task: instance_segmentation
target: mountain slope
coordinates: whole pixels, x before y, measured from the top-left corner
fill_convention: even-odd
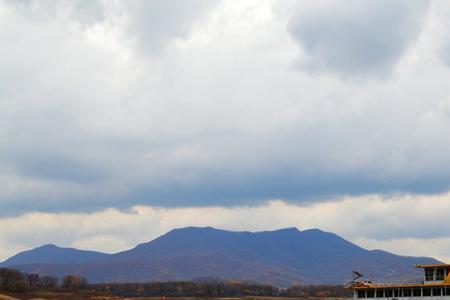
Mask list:
[[[320,283],[341,284],[349,280],[352,270],[359,270],[374,277],[414,275],[415,270],[411,267],[416,263],[433,263],[438,261],[431,258],[420,258],[399,256],[379,250],[370,251],[360,247],[334,234],[315,229],[302,231],[292,228],[261,232],[234,232],[216,229],[209,227],[204,228],[188,227],[174,230],[150,242],[141,244],[130,250],[110,255],[102,254],[91,260],[58,260],[51,257],[46,259],[32,260],[33,264],[24,264],[22,260],[13,259],[7,260],[4,264],[16,267],[26,272],[35,272],[57,276],[73,273],[87,277],[91,282],[114,281],[190,280],[200,277],[217,277],[225,279],[246,280],[285,286],[303,283]]]
[[[71,248],[64,248],[49,244],[34,249],[18,253],[0,264],[0,266],[20,265],[41,264],[60,264],[81,263],[97,261],[109,256],[108,254],[92,251],[88,251]]]

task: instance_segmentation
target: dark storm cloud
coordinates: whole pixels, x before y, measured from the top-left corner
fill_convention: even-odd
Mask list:
[[[446,192],[450,187],[450,176],[444,175],[425,178],[417,177],[409,179],[387,180],[370,178],[361,173],[353,174],[306,174],[287,172],[281,172],[277,174],[254,174],[250,176],[239,175],[240,169],[233,173],[225,172],[221,174],[206,172],[202,174],[201,183],[188,185],[169,180],[162,185],[156,185],[150,180],[139,184],[127,182],[125,187],[121,188],[122,182],[114,182],[118,179],[108,180],[103,183],[96,183],[96,178],[92,178],[94,172],[88,168],[84,169],[80,167],[75,174],[61,174],[53,173],[55,184],[62,180],[70,180],[70,176],[76,176],[70,184],[50,195],[28,194],[23,193],[23,198],[8,203],[7,208],[2,210],[1,215],[8,215],[22,213],[27,211],[72,212],[82,212],[101,209],[110,206],[126,209],[131,204],[137,204],[168,207],[191,206],[217,206],[256,205],[270,199],[283,199],[294,202],[305,203],[326,201],[344,196],[355,196],[382,192],[384,194],[411,193],[426,195]],[[32,174],[44,180],[47,174]],[[133,173],[133,169],[123,169],[124,173]],[[64,168],[65,164],[59,164],[58,168]],[[81,178],[86,181],[75,182]],[[41,171],[49,166],[43,166]],[[123,173],[123,178],[128,177]]]
[[[405,51],[416,39],[422,27],[422,21],[427,11],[429,1],[425,0],[409,1],[379,1],[375,0],[365,1],[354,0],[343,3],[339,1],[315,1],[311,3],[300,2],[297,13],[290,19],[288,29],[293,39],[300,43],[310,56],[310,61],[304,62],[303,67],[312,71],[329,70],[352,77],[360,75],[382,75],[390,72],[395,64]]]
[[[87,161],[75,161],[66,156],[62,156],[59,154],[53,154],[49,153],[43,157],[31,157],[29,154],[26,158],[19,155],[14,156],[15,166],[17,173],[27,177],[38,177],[45,180],[78,182],[93,182],[101,179],[105,174],[93,164],[91,164]]]

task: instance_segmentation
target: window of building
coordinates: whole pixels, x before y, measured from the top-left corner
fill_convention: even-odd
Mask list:
[[[441,288],[433,288],[433,296],[441,296]]]
[[[410,289],[403,289],[402,291],[403,297],[411,297],[412,295],[412,290]]]
[[[377,289],[376,292],[376,297],[379,298],[383,298],[384,296],[383,292],[384,293],[383,289]]]
[[[400,294],[400,290],[398,289],[394,289],[394,297],[400,297],[401,295]]]
[[[444,280],[444,277],[445,269],[441,268],[437,268],[439,269],[436,269],[436,276],[435,280]]]
[[[367,296],[367,298],[374,298],[375,295],[374,290],[367,290],[367,294],[366,292]]]
[[[423,296],[431,296],[431,288],[423,288]]]
[[[445,294],[446,296],[450,296],[450,287],[446,287],[445,290]]]
[[[358,290],[357,294],[358,298],[365,298],[366,296],[366,291],[364,290]]]
[[[419,288],[415,288],[417,289],[413,289],[413,296],[416,297],[420,297],[421,295],[421,289]]]
[[[385,297],[390,298],[393,296],[393,292],[392,289],[388,289],[386,290],[385,291]]]
[[[428,281],[433,281],[434,279],[434,269],[425,269],[425,280]]]

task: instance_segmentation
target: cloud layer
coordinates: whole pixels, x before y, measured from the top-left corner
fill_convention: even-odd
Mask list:
[[[1,68],[0,171],[2,214],[39,210],[87,210],[105,207],[127,207],[134,204],[172,205],[233,205],[271,199],[308,200],[344,194],[385,193],[396,191],[423,193],[443,192],[449,188],[448,153],[450,142],[442,133],[449,130],[448,68],[444,59],[448,35],[434,28],[448,21],[444,2],[370,2],[366,8],[351,2],[352,10],[320,2],[308,3],[244,1],[239,4],[228,1],[198,1],[188,6],[176,1],[128,2],[93,1],[65,2],[40,1],[18,2],[3,1],[0,5]],[[306,49],[305,57],[325,67],[321,74],[312,76],[305,70],[296,68],[300,53],[298,43]],[[355,74],[370,73],[389,68],[383,80],[342,78],[338,73]]]
[[[290,226],[317,227],[338,233],[371,248],[383,248],[409,254],[432,255],[446,259],[450,244],[444,212],[448,211],[450,180],[450,87],[450,4],[446,1],[371,1],[359,2],[268,0],[166,1],[0,1],[0,232],[1,258],[16,251],[48,242],[115,252],[154,237],[174,227],[190,225],[211,225],[223,228],[257,230]]]
[[[30,213],[17,217],[0,219],[0,244],[9,246],[1,248],[0,260],[14,254],[18,251],[50,243],[66,246],[110,252],[115,252],[131,248],[139,243],[146,242],[174,228],[189,226],[212,226],[223,229],[259,231],[290,227],[296,227],[300,229],[317,228],[337,233],[346,238],[370,249],[382,249],[405,255],[432,256],[449,261],[450,243],[447,214],[450,209],[449,194],[432,196],[421,196],[403,195],[384,197],[376,195],[344,198],[308,205],[298,205],[279,200],[272,200],[257,206],[245,206],[223,207],[216,206],[200,207],[168,208],[145,206],[136,206],[126,210],[108,209],[89,213]]]

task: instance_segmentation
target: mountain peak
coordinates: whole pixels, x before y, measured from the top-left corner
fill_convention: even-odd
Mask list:
[[[288,228],[283,228],[271,231],[267,231],[270,232],[285,232],[296,233],[300,233],[301,231],[295,227],[286,227]]]
[[[320,233],[324,233],[326,232],[317,228],[309,228],[311,229],[307,229],[302,232],[310,232],[315,233],[313,232]]]
[[[30,265],[35,264],[60,263],[78,263],[98,260],[109,255],[104,253],[92,251],[80,250],[73,248],[65,248],[52,244],[45,244],[45,245],[37,247],[31,250],[21,252],[15,255],[1,263],[0,266]]]
[[[182,227],[173,229],[172,231],[219,231],[221,230],[210,226],[202,227],[192,226],[188,226],[186,227]]]
[[[34,248],[35,249],[61,249],[63,248],[58,246],[54,244],[49,243],[51,244],[47,244]]]
[[[250,234],[257,233],[275,233],[290,232],[297,233],[301,232],[300,230],[295,227],[289,227],[272,230],[256,231],[234,231],[223,229],[218,228],[210,226],[202,227],[192,226],[188,226],[186,227],[176,228],[168,232],[168,233],[173,232],[216,232],[237,233],[252,233]],[[321,230],[316,229],[319,231]]]

